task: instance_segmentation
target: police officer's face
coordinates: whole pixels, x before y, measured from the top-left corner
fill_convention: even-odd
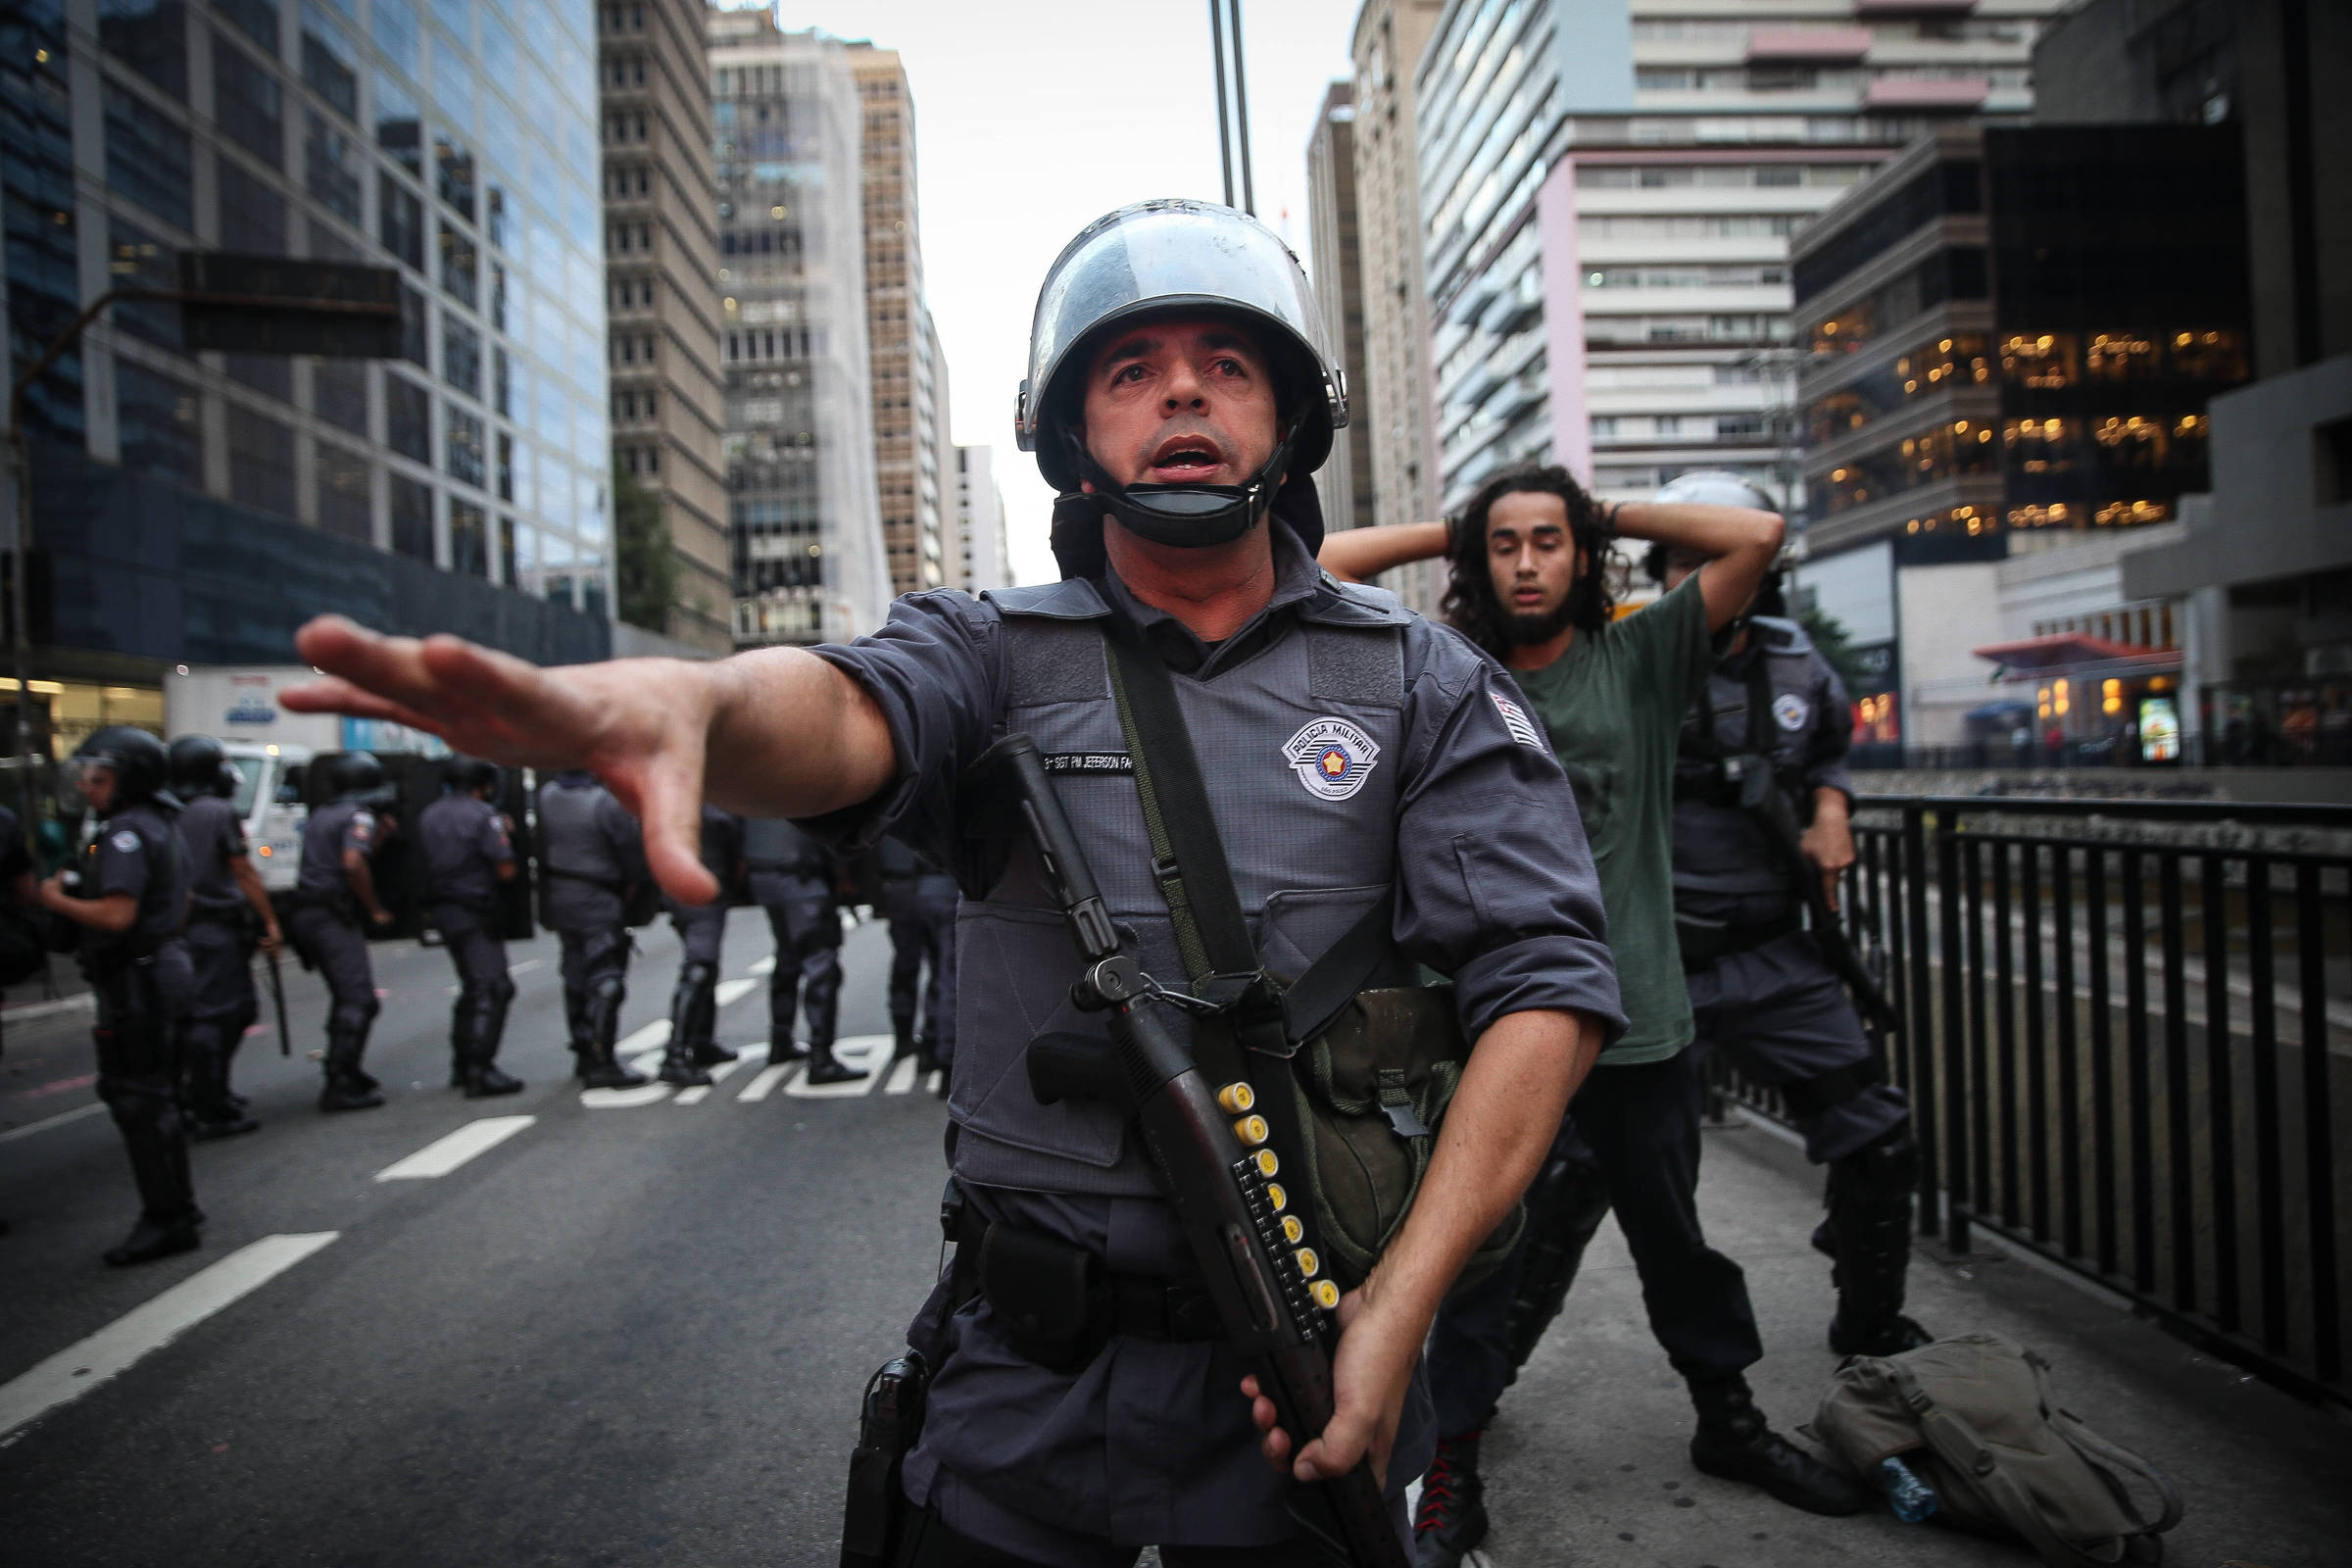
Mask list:
[[[1109,338],[1090,366],[1082,411],[1087,446],[1099,465],[1122,486],[1140,483],[1243,484],[1268,459],[1276,442],[1278,420],[1274,383],[1263,355],[1247,335],[1227,322],[1210,319],[1164,319],[1141,324]]]
[[[1542,642],[1556,634],[1567,624],[1569,592],[1588,564],[1574,546],[1565,500],[1553,493],[1512,492],[1497,499],[1490,509],[1487,525],[1489,563],[1494,588],[1515,642]]]
[[[81,793],[92,811],[102,815],[110,810],[115,799],[117,776],[113,767],[101,764],[89,764],[82,769],[78,782]]]

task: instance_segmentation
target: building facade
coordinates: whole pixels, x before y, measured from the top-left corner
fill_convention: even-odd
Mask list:
[[[1339,354],[1350,401],[1348,427],[1336,432],[1332,452],[1315,477],[1327,528],[1362,527],[1374,520],[1369,446],[1356,427],[1378,419],[1365,395],[1365,341],[1353,130],[1354,113],[1349,82],[1331,83],[1307,146],[1307,190],[1312,280],[1330,342]]]
[[[637,0],[598,6],[600,109],[606,132],[604,182],[610,404],[614,467],[653,495],[677,579],[666,611],[649,627],[706,653],[722,654],[732,648],[730,564],[723,446],[725,410],[716,277],[720,257],[712,191],[710,89],[703,0]]]
[[[2031,111],[2030,51],[2036,26],[2060,0],[1988,0],[1967,7],[1753,1],[1698,7],[1663,0],[1450,0],[1421,62],[1416,87],[1442,499],[1453,507],[1491,473],[1522,461],[1558,461],[1611,499],[1640,497],[1690,468],[1729,468],[1758,480],[1791,509],[1792,370],[1788,236],[1912,138],[1954,117],[2021,118]]]
[[[301,620],[331,609],[394,632],[455,631],[545,662],[602,657],[611,647],[611,549],[593,10],[538,0],[480,6],[407,0],[47,5],[13,7],[0,94],[11,365],[18,372],[109,286],[176,286],[178,258],[191,250],[281,255],[397,267],[405,304],[402,356],[386,362],[186,353],[175,306],[115,306],[29,391],[25,421],[32,462],[34,685],[60,748],[105,721],[161,722],[161,671],[177,663],[286,662]]]
[[[992,446],[964,446],[956,448],[960,555],[956,586],[971,594],[1012,584],[1004,523],[1004,498],[994,475]]]
[[[1430,34],[1446,8],[1445,0],[1364,0],[1351,38],[1357,261],[1363,314],[1363,374],[1351,391],[1350,440],[1365,452],[1374,523],[1385,524],[1430,519],[1440,515],[1416,134],[1415,76]],[[1425,562],[1391,572],[1382,581],[1417,610],[1434,612],[1443,588],[1444,564]]]
[[[945,365],[925,299],[918,217],[914,105],[898,52],[856,41],[845,46],[861,103],[863,226],[868,333],[872,357],[871,416],[876,472],[893,594],[947,584],[954,558],[953,450],[941,413],[945,405]]]
[[[859,204],[862,134],[858,85],[844,45],[815,31],[782,33],[762,10],[710,13],[726,419],[725,442],[736,646],[845,640],[879,626],[891,596],[875,479],[863,216]]]

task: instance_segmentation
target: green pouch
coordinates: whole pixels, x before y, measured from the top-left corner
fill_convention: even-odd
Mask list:
[[[1279,1108],[1311,1131],[1303,1141],[1305,1182],[1331,1275],[1348,1290],[1360,1285],[1399,1230],[1418,1194],[1467,1055],[1450,986],[1379,988],[1359,992],[1324,1030],[1291,1057],[1292,1073],[1260,1075],[1289,1090],[1294,1103]],[[1459,1291],[1485,1278],[1506,1255],[1524,1228],[1524,1206],[1516,1205],[1467,1262],[1453,1289]]]

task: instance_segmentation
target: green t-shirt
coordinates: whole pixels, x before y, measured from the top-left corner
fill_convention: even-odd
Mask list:
[[[1679,588],[1596,634],[1579,633],[1561,657],[1544,668],[1511,672],[1548,728],[1553,749],[1571,780],[1597,873],[1628,1029],[1599,1058],[1602,1063],[1629,1064],[1669,1058],[1689,1045],[1694,1033],[1674,926],[1671,874],[1672,781],[1682,720],[1705,683],[1715,660],[1704,601],[1694,572]]]

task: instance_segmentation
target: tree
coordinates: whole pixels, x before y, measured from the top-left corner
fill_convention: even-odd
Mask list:
[[[667,616],[677,594],[678,569],[657,497],[616,464],[613,469],[613,481],[618,616],[621,620],[659,634],[667,630]]]
[[[1878,688],[1879,678],[1864,668],[1852,646],[1849,633],[1840,620],[1818,608],[1811,608],[1795,618],[1815,648],[1835,671],[1850,697],[1869,695]]]

